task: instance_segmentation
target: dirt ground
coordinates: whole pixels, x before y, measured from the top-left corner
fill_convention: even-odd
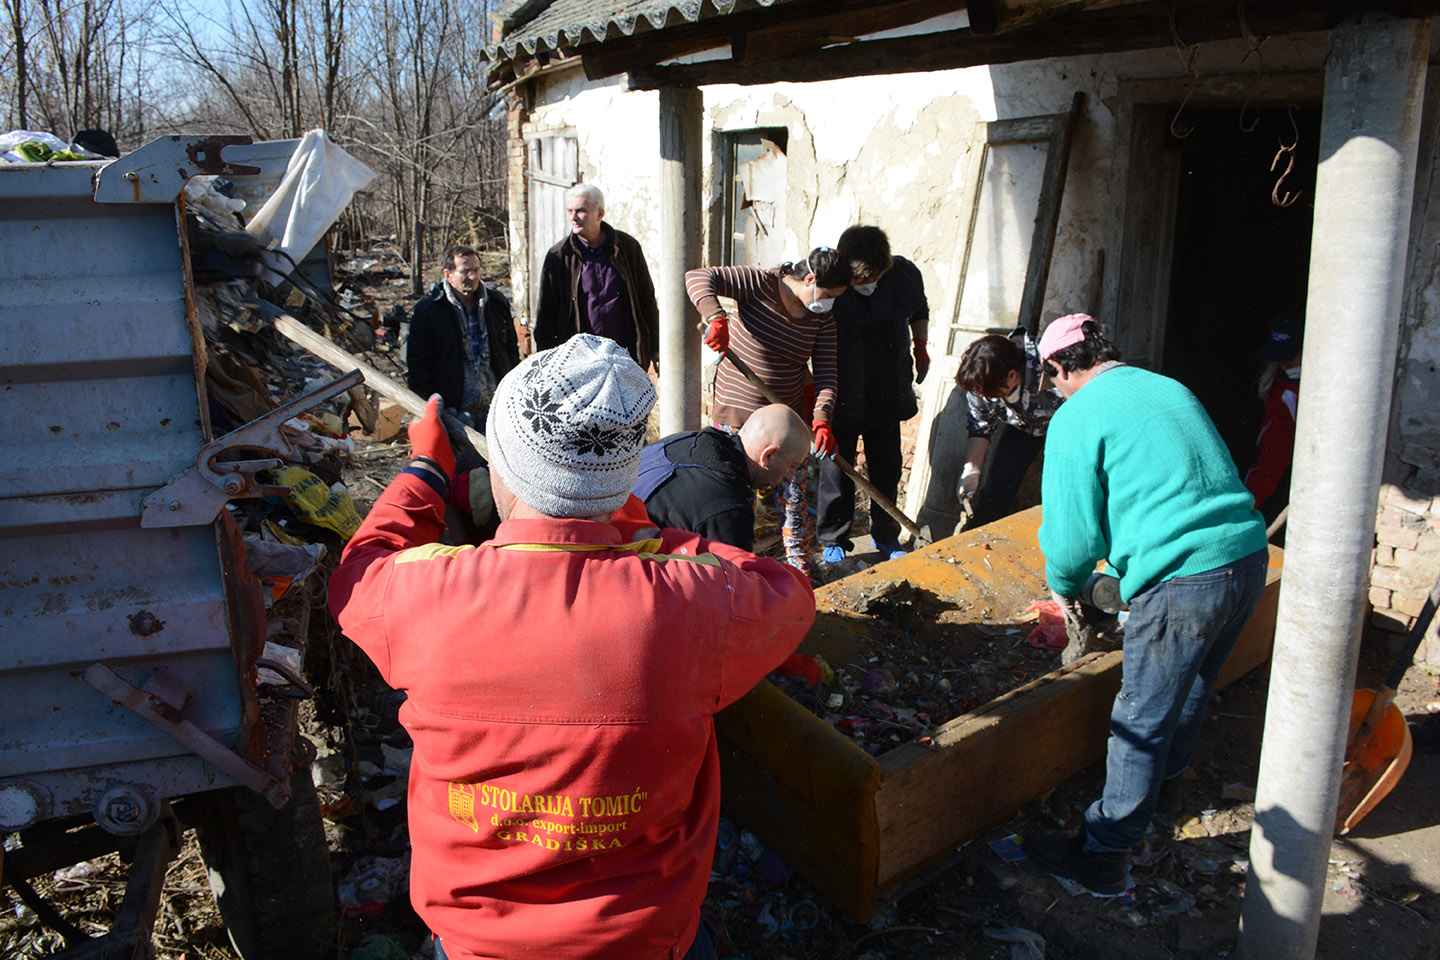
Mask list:
[[[1066,889],[1054,878],[1001,859],[992,846],[1012,834],[1074,827],[1081,809],[1098,793],[1104,770],[1097,764],[1061,784],[1047,799],[962,846],[954,855],[882,898],[869,925],[852,924],[735,822],[724,820],[704,914],[720,934],[722,957],[755,960],[925,960],[1042,957],[1058,960],[1199,960],[1232,955],[1243,894],[1267,677],[1263,667],[1224,690],[1212,707],[1192,767],[1194,777],[1182,815],[1169,827],[1157,826],[1131,865],[1132,888],[1123,898],[1101,899]],[[428,958],[426,931],[408,904],[404,872],[407,852],[402,765],[408,741],[395,716],[403,698],[380,683],[366,660],[326,625],[311,637],[340,659],[332,673],[348,676],[349,716],[318,711],[307,719],[307,733],[321,749],[316,769],[342,912],[339,958]],[[1397,788],[1355,831],[1333,842],[1318,952],[1320,960],[1380,956],[1390,960],[1429,960],[1440,955],[1440,774],[1440,752],[1418,752]],[[191,837],[185,848],[166,879],[166,903],[155,932],[162,960],[233,958]],[[41,879],[36,884],[68,918],[91,932],[104,930],[123,890],[123,869],[113,856]],[[43,957],[61,946],[7,890],[0,900],[0,953],[20,957]],[[351,482],[363,510],[404,461],[405,449],[361,444],[355,470],[375,478],[370,484]],[[1440,683],[1416,667],[1406,677],[1396,702],[1413,721],[1440,709]],[[1374,684],[1385,670],[1383,658],[1368,650],[1362,658],[1361,683]],[[861,564],[876,561],[866,542],[855,555]],[[1034,949],[1001,938],[1027,938]]]
[[[1157,826],[1131,864],[1132,888],[1122,897],[1099,900],[997,853],[1010,835],[1075,827],[1083,807],[1098,794],[1104,770],[1098,763],[1061,784],[1048,798],[962,846],[951,856],[883,897],[868,925],[853,925],[738,823],[724,819],[704,913],[719,935],[721,957],[754,960],[967,960],[1046,957],[1055,960],[1208,960],[1233,954],[1244,889],[1267,677],[1263,667],[1224,690],[1213,704],[1191,768],[1194,775],[1181,815],[1171,824]],[[310,641],[324,667],[312,677],[325,692],[306,717],[305,731],[320,750],[313,772],[320,794],[341,910],[337,957],[364,960],[426,960],[431,954],[425,928],[408,904],[405,784],[408,738],[395,717],[403,698],[380,682],[364,658],[318,610]],[[1349,835],[1333,841],[1317,957],[1433,960],[1440,952],[1440,752],[1417,750],[1409,769],[1392,794]],[[192,834],[169,872],[154,942],[161,960],[216,960],[233,957]],[[114,855],[38,878],[34,884],[69,920],[91,933],[105,930],[123,893],[125,870]],[[361,442],[345,467],[345,478],[362,514],[406,460],[406,446]],[[7,888],[0,892],[0,957],[43,957],[62,945]],[[1406,677],[1396,702],[1412,722],[1440,710],[1440,681],[1416,667]],[[375,257],[362,288],[383,309],[410,299],[403,275],[383,256]],[[846,568],[821,572],[824,579],[879,562],[867,537],[862,537]],[[1389,663],[1368,647],[1362,655],[1360,683],[1374,686]],[[392,357],[379,350],[371,359],[398,371]]]

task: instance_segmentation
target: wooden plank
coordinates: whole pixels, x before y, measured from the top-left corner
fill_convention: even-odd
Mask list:
[[[879,837],[878,887],[882,892],[927,866],[967,839],[1002,821],[1105,755],[1111,708],[1123,676],[1123,655],[1115,651],[1091,656],[1030,683],[942,726],[933,736],[940,749],[930,751],[912,744],[899,747],[880,758],[886,772],[876,796]],[[1221,671],[1217,687],[1223,687],[1270,659],[1283,553],[1272,547],[1265,594]]]
[[[836,905],[858,922],[868,919],[875,894],[877,843],[874,795],[880,780],[879,762],[766,681],[714,719],[721,755],[723,802],[726,811],[749,829]]]
[[[1075,127],[1084,103],[1084,93],[1075,92],[1070,112],[1056,122],[1049,141],[1041,191],[1034,225],[1018,322],[1038,338],[1042,308],[1051,262],[1068,167],[1068,160]]]
[[[920,22],[965,8],[966,0],[903,0],[880,11],[872,7],[846,11],[831,11],[803,22],[751,30],[746,33],[743,62],[751,64],[808,51],[815,51],[831,44],[849,42],[860,36]]]
[[[408,412],[418,418],[424,414],[426,401],[402,384],[340,348],[293,317],[281,314],[273,322],[277,332],[346,373],[358,369],[362,371],[367,385],[395,401]],[[488,445],[483,434],[464,426],[465,434],[477,452],[488,461]]]
[[[877,883],[882,891],[992,825],[1013,815],[1023,806],[1104,755],[1110,709],[1120,685],[1122,655],[1117,651],[1091,656],[992,701],[989,705],[945,725],[933,735],[939,749],[932,751],[908,744],[883,758],[887,772],[876,798],[880,839]]]

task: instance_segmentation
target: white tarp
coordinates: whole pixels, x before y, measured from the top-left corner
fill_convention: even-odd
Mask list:
[[[297,263],[315,246],[347,206],[355,192],[365,187],[375,176],[374,171],[328,139],[324,131],[317,129],[307,133],[296,147],[280,185],[245,228],[265,244],[273,243]],[[269,253],[266,262],[282,276],[288,276],[295,267],[283,257]]]

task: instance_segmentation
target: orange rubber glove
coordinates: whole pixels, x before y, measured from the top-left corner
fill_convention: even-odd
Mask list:
[[[413,458],[423,458],[430,461],[443,472],[447,484],[454,475],[456,464],[454,453],[439,414],[440,396],[436,393],[428,399],[423,417],[410,423],[407,430]]]
[[[818,456],[824,458],[833,457],[837,450],[838,445],[829,422],[822,420],[815,420],[812,426],[814,438],[811,450]]]
[[[729,340],[728,331],[728,317],[722,314],[711,318],[704,337],[704,344],[717,353],[725,353],[728,349]]]

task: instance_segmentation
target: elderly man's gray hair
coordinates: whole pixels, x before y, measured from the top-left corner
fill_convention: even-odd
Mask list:
[[[600,188],[591,183],[579,183],[569,188],[566,193],[566,197],[584,197],[586,201],[592,205],[598,210],[604,208],[604,195]]]

